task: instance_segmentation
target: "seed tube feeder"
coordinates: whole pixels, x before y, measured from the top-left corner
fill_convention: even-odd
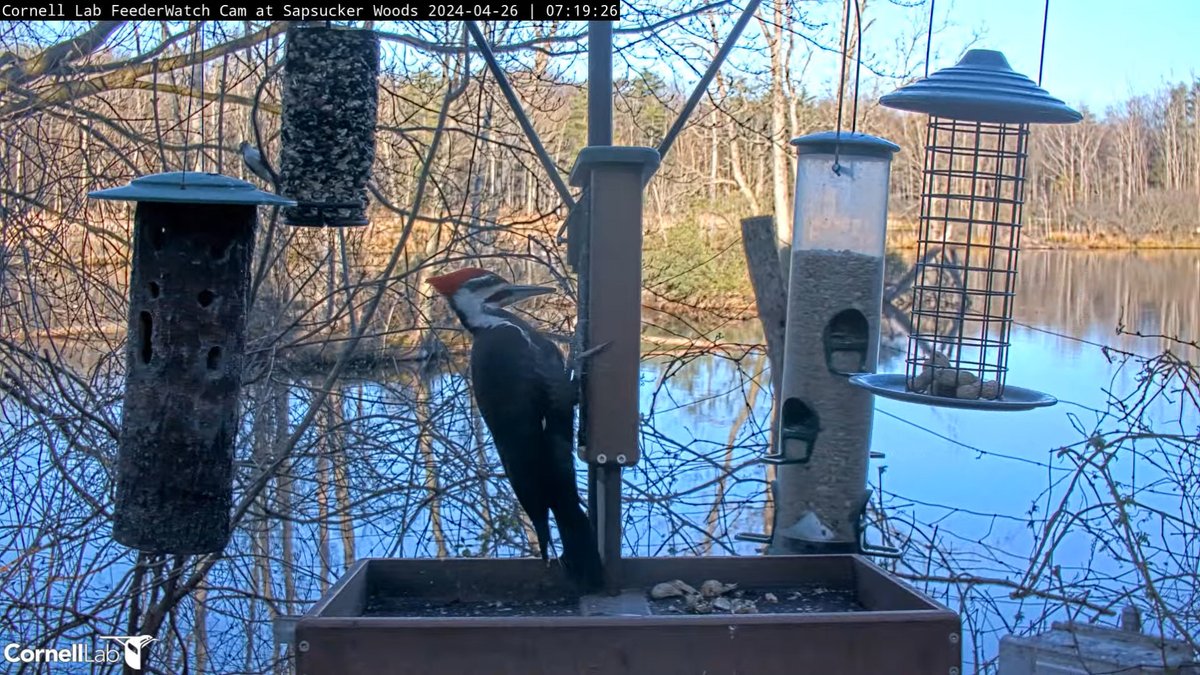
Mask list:
[[[891,158],[900,147],[883,139],[857,133],[822,132],[792,140],[798,154],[792,248],[777,451],[763,460],[779,465],[772,553],[856,553],[860,551],[861,517],[867,497],[866,482],[874,401],[869,393],[848,384],[847,377],[876,369],[883,282],[888,188]]]
[[[861,375],[852,381],[880,395],[933,405],[985,409],[1026,409],[1056,403],[1053,397],[1006,383],[1027,163],[1030,123],[1074,123],[1082,116],[1011,68],[1003,54],[992,50],[969,50],[957,64],[880,98],[884,106],[928,114],[916,265],[910,318],[911,322],[904,375]]]
[[[91,192],[92,199],[137,201],[134,223],[123,416],[118,453],[113,537],[122,544],[152,553],[197,554],[221,552],[230,538],[234,441],[238,430],[238,396],[241,383],[246,307],[258,205],[288,205],[294,202],[258,190],[245,181],[209,173],[177,172],[140,177],[127,186]]]
[[[367,185],[374,159],[378,93],[379,41],[374,31],[299,24],[288,29],[284,71],[283,106],[281,126],[282,146],[280,160],[281,192],[299,203],[284,210],[284,221],[291,226],[366,226]]]

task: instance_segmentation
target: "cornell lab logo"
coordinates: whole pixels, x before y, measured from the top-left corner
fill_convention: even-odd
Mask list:
[[[142,666],[142,651],[144,647],[156,639],[148,635],[140,635],[138,636],[99,636],[101,639],[112,640],[121,644],[124,649],[124,660],[127,666],[136,670],[140,670]]]
[[[156,639],[146,634],[137,636],[97,636],[101,639],[114,641],[122,646],[123,652],[114,648],[93,651],[88,643],[77,643],[67,648],[38,648],[24,647],[18,643],[11,643],[5,646],[3,652],[5,660],[11,663],[72,663],[115,664],[123,660],[126,665],[135,670],[142,670],[142,654],[144,647]]]

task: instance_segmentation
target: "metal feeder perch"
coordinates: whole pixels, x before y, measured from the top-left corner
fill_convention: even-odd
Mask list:
[[[1006,384],[1027,158],[1027,143],[1030,123],[1074,123],[1083,117],[1021,74],[1014,72],[1001,52],[990,50],[969,50],[957,64],[880,98],[884,106],[928,114],[919,235],[905,374],[856,375],[852,382],[882,396],[939,406],[999,410],[1018,410],[1055,404],[1053,396]]]
[[[175,172],[140,177],[126,186],[91,192],[91,198],[137,202],[134,223],[123,418],[118,455],[113,537],[122,544],[145,551],[176,554],[202,554],[222,551],[229,539],[234,443],[238,428],[238,399],[242,370],[245,314],[258,205],[289,205],[295,202],[258,190],[245,181],[211,173]]]
[[[866,485],[874,402],[870,394],[847,383],[849,375],[874,371],[877,363],[884,269],[888,190],[891,158],[900,147],[883,139],[859,133],[822,132],[792,140],[798,154],[791,262],[777,451],[763,460],[780,465],[777,484],[788,487],[778,491],[771,551],[781,553],[856,553],[861,551],[861,518],[867,498]]]
[[[281,192],[297,201],[295,206],[284,209],[284,223],[296,226],[366,226],[367,185],[374,159],[378,93],[379,41],[374,31],[328,27],[323,25],[298,25],[288,29],[284,71],[283,108],[281,125],[282,145],[280,164]]]

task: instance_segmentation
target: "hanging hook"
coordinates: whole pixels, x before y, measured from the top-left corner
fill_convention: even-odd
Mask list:
[[[845,86],[846,86],[846,63],[848,59],[848,48],[850,5],[851,0],[845,0],[845,6],[843,26],[843,37],[841,54],[842,58],[839,81],[834,160],[832,169],[835,174],[841,176],[840,155],[840,138],[842,130]]]

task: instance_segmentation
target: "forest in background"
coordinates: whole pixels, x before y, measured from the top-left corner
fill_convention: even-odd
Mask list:
[[[157,62],[128,63],[120,47],[98,46],[87,58],[97,75],[72,84],[50,58],[37,64],[42,71],[20,72],[14,59],[48,39],[44,27],[9,25],[10,56],[0,71],[10,78],[0,116],[6,127],[2,147],[4,206],[11,218],[35,212],[45,228],[87,221],[94,232],[96,210],[78,197],[90,190],[120,184],[138,175],[184,165],[246,176],[233,151],[239,140],[256,137],[250,126],[250,111],[256,109],[260,140],[269,157],[278,157],[279,82],[260,76],[279,62],[279,26],[256,31],[221,23],[203,54],[176,35]],[[779,223],[789,223],[795,157],[787,142],[793,137],[837,127],[836,94],[805,84],[815,48],[804,38],[838,40],[830,23],[794,18],[778,7],[760,17],[758,37],[766,49],[732,56],[678,139],[646,195],[645,265],[648,285],[678,300],[712,303],[751,297],[738,241],[740,218],[773,213]],[[1023,237],[1027,246],[1163,248],[1200,245],[1200,79],[1130,99],[1105,111],[1085,111],[1080,125],[1035,125],[1031,137]],[[439,158],[435,187],[441,203],[439,218],[469,222],[514,224],[557,221],[564,215],[517,123],[477,62],[473,83],[453,105],[446,154]],[[891,178],[890,233],[893,246],[902,248],[914,241],[921,183],[925,117],[879,107],[877,96],[921,74],[910,53],[866,54],[869,81],[856,106],[858,129],[899,143]],[[564,173],[586,141],[586,89],[577,78],[583,57],[577,42],[552,59],[552,50],[500,49],[504,67],[548,150]],[[385,194],[413,189],[412,151],[436,114],[437,90],[448,65],[435,59],[411,59],[386,50],[379,121],[374,183]],[[630,66],[617,73],[614,116],[615,144],[657,145],[682,105],[688,91],[651,69]],[[723,36],[712,14],[691,28],[689,45],[669,45],[679,60],[712,58]],[[375,200],[371,227],[360,239],[365,250],[390,251],[403,218]],[[527,27],[516,43],[559,45],[561,26]],[[854,84],[847,73],[844,127],[849,127]],[[651,40],[635,47],[652,53],[665,47]],[[69,227],[69,239],[78,242],[79,230]],[[908,53],[924,38],[913,34]],[[123,228],[118,220],[101,227]]]

